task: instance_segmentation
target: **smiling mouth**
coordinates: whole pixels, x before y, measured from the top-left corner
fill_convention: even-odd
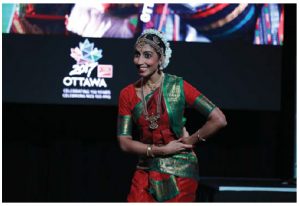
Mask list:
[[[140,74],[146,72],[146,70],[144,69],[139,69],[139,71],[138,71]]]
[[[138,68],[139,72],[143,72],[147,70],[149,68],[145,66],[137,66],[137,70]]]
[[[137,66],[138,70],[140,68],[148,68],[148,66],[144,65],[140,66]]]

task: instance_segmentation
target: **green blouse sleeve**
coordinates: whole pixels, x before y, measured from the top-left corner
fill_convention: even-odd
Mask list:
[[[195,108],[202,114],[206,117],[208,117],[211,112],[212,112],[215,107],[216,109],[216,105],[215,105],[207,98],[202,94],[198,96],[195,100],[193,104],[194,108]]]
[[[132,119],[131,115],[119,115],[118,118],[117,135],[120,136],[132,136]]]

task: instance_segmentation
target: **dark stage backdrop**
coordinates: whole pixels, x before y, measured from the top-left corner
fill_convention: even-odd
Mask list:
[[[65,90],[65,92],[81,92],[88,98],[62,98],[64,77],[70,77],[69,73],[76,62],[70,56],[70,48],[74,48],[85,39],[77,37],[69,38],[55,36],[3,36],[3,161],[2,166],[3,202],[34,201],[103,202],[125,202],[136,162],[136,156],[121,152],[118,146],[116,136],[117,99],[120,88],[137,78],[131,61],[133,40],[88,39],[99,49],[103,49],[101,64],[113,65],[113,78],[105,78],[106,88],[91,88],[91,90],[111,90],[111,100],[105,99],[109,93],[101,92],[100,100],[87,94],[94,94],[81,88],[74,90]],[[287,6],[285,43],[283,47],[264,47],[223,43],[202,44],[196,43],[187,45],[177,42],[172,44],[174,54],[168,72],[182,76],[196,86],[225,111],[228,122],[228,126],[209,140],[196,148],[202,177],[218,177],[278,178],[283,179],[294,177],[295,127],[295,76],[296,70],[295,27],[295,17],[296,11],[295,6]],[[188,130],[193,133],[205,121],[189,108],[186,113]],[[96,78],[98,74],[92,72],[91,77]],[[77,86],[81,80],[77,79]]]
[[[106,71],[112,76],[99,78],[100,73],[97,67],[93,68],[76,62],[71,56],[71,48],[78,47],[87,40],[79,37],[24,35],[3,34],[3,100],[7,102],[45,104],[68,104],[117,105],[118,96],[121,89],[128,84],[138,79],[133,61],[133,40],[115,39],[88,39],[87,47],[95,44],[93,48],[102,49],[102,58],[98,59],[100,65],[111,65],[112,71]],[[241,44],[236,42],[221,43],[200,43],[172,42],[173,55],[169,66],[165,72],[181,76],[198,88],[220,107],[227,109],[268,110],[275,111],[280,110],[281,85],[282,51],[282,46],[260,46],[248,44]],[[90,76],[87,72],[91,69]]]

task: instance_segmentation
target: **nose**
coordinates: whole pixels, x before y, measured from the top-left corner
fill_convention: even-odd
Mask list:
[[[143,57],[140,56],[135,58],[135,62],[137,65],[141,65],[144,64],[144,60]]]

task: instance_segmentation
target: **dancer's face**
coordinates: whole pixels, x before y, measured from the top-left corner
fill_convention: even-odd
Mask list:
[[[159,66],[160,62],[160,58],[159,54],[155,51],[155,49],[148,44],[143,44],[145,45],[136,45],[135,49],[134,58],[134,64],[136,65],[138,72],[138,74],[142,77],[149,77],[157,71],[158,71]]]

